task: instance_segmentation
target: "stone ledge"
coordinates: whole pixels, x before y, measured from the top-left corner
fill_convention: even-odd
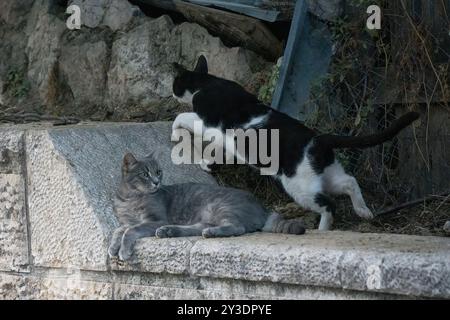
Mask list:
[[[384,293],[423,297],[450,298],[450,242],[449,238],[380,234],[365,234],[335,231],[327,232],[310,231],[302,236],[257,233],[239,237],[215,239],[189,238],[161,239],[151,238],[139,240],[133,261],[138,264],[125,267],[112,263],[112,270],[130,270],[154,273],[165,272],[212,278],[231,279],[347,289],[377,293]]]
[[[436,237],[308,231],[306,235],[294,236],[275,234],[251,234],[240,237],[216,239],[190,238],[162,239],[149,238],[138,241],[131,265],[108,260],[107,251],[110,234],[117,224],[112,211],[112,198],[119,182],[121,161],[125,152],[130,151],[141,157],[157,148],[165,174],[164,183],[178,183],[192,181],[207,183],[216,183],[214,179],[196,166],[175,166],[170,160],[170,123],[131,124],[127,123],[104,123],[59,127],[27,125],[0,127],[0,150],[6,160],[0,168],[0,187],[4,184],[0,204],[0,252],[7,253],[0,257],[0,271],[19,273],[15,275],[4,275],[0,287],[5,289],[0,294],[7,296],[9,287],[15,283],[17,297],[34,296],[28,291],[36,288],[37,298],[41,291],[48,297],[87,297],[84,290],[96,298],[133,297],[151,298],[164,297],[277,297],[280,291],[283,298],[316,297],[415,297],[450,298],[450,239]],[[46,281],[33,285],[37,269],[52,270],[79,270],[96,274],[92,279],[86,279],[77,275],[50,275]],[[161,278],[160,286],[126,282],[114,289],[114,276],[131,278],[142,277]],[[197,285],[185,287],[185,281],[194,281]],[[173,279],[171,285],[167,285],[167,279]]]

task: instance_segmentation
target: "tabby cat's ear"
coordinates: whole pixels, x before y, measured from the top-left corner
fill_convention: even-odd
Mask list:
[[[137,163],[137,159],[135,158],[133,154],[129,153],[128,153],[124,156],[123,163],[123,169],[127,171],[133,165]]]
[[[203,55],[201,55],[198,59],[197,63],[195,67],[194,72],[196,72],[204,74],[208,74],[208,66],[206,57]]]

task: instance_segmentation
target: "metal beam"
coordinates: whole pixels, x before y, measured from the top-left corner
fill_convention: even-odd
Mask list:
[[[282,20],[282,17],[279,11],[273,10],[268,10],[260,8],[254,5],[255,1],[236,0],[228,1],[202,0],[185,0],[193,3],[206,6],[214,6],[226,9],[243,14],[262,20],[270,22],[274,22],[278,20]]]

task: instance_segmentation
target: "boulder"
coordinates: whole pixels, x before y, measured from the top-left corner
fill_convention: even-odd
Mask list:
[[[167,15],[156,19],[149,19],[127,32],[114,41],[112,48],[110,67],[108,74],[108,100],[110,105],[121,105],[129,103],[146,104],[172,95],[173,71],[171,67],[171,62],[179,62],[192,69],[201,53],[208,59],[211,74],[228,79],[236,81],[245,86],[252,82],[257,77],[257,73],[268,69],[270,64],[252,52],[238,47],[232,48],[226,47],[219,38],[211,36],[206,29],[196,24],[186,23],[176,26]]]
[[[204,54],[210,62],[211,73],[240,83],[256,93],[262,78],[261,73],[267,72],[272,65],[251,51],[237,47],[233,48],[226,47],[219,38],[213,36],[204,28],[196,24],[184,23],[176,26],[169,16],[162,16],[156,19],[145,16],[137,7],[124,0],[72,0],[67,3],[56,1],[36,0],[32,2],[21,0],[23,7],[9,3],[2,3],[0,21],[7,22],[0,25],[0,35],[5,41],[0,42],[0,102],[10,105],[20,104],[35,107],[44,105],[48,113],[79,114],[84,117],[93,115],[99,107],[110,110],[117,110],[122,119],[127,117],[126,109],[132,106],[143,106],[154,105],[171,96],[173,77],[171,63],[176,62],[192,67],[200,54]],[[71,4],[80,6],[82,26],[81,30],[69,30],[66,25],[66,7]],[[8,75],[12,70],[21,81],[15,84],[19,88],[7,88]],[[22,22],[12,24],[16,20]]]
[[[80,7],[81,15],[81,24],[89,28],[95,28],[103,26],[107,26],[114,31],[124,29],[131,21],[136,16],[143,15],[139,8],[137,6],[133,6],[129,1],[125,0],[70,0],[68,5],[77,5]]]
[[[30,10],[34,1],[35,0],[18,0],[14,1],[0,1],[0,20],[9,25],[17,26],[24,22],[27,16],[27,14]]]
[[[87,105],[102,105],[104,98],[106,86],[107,59],[104,59],[109,55],[109,50],[107,42],[110,34],[107,30],[99,33],[84,29],[78,32],[67,33],[62,37],[61,50],[59,61],[59,83],[65,85],[60,87],[59,95],[61,99],[72,103],[75,108],[80,108]]]
[[[108,72],[108,82],[107,86],[109,104],[120,105],[131,103],[148,103],[159,99],[165,97],[171,96],[171,86],[173,78],[170,63],[178,60],[179,52],[175,45],[176,41],[173,41],[171,32],[174,27],[172,20],[167,16],[162,16],[161,18],[155,19],[150,19],[121,36],[113,43],[111,57],[110,68]]]
[[[34,4],[29,18],[27,20],[27,32],[29,35],[25,51],[28,58],[28,69],[27,76],[32,86],[37,92],[41,101],[45,104],[55,104],[58,94],[58,59],[60,47],[60,37],[66,29],[65,23],[56,16],[48,13],[49,5],[47,1],[37,0]]]

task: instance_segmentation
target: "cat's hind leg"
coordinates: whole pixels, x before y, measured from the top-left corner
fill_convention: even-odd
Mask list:
[[[214,227],[210,227],[203,230],[202,235],[204,238],[223,237],[237,236],[241,235],[245,233],[245,228],[242,226],[236,226],[232,224],[225,224],[223,225]]]
[[[289,194],[293,197],[297,204],[306,209],[308,209],[320,214],[320,221],[319,225],[318,230],[325,231],[330,230],[332,226],[334,220],[333,216],[335,213],[336,207],[334,201],[330,197],[325,194],[320,192],[321,193],[311,193]]]
[[[202,232],[206,225],[199,223],[197,224],[184,226],[180,225],[168,225],[159,227],[156,231],[155,236],[159,238],[180,237],[201,236]]]
[[[344,194],[350,196],[352,203],[354,209],[358,216],[367,219],[373,218],[373,215],[371,211],[367,206],[362,195],[360,188],[355,178],[345,173],[345,172],[341,164],[336,161],[331,165],[324,170],[323,179],[323,184],[325,191],[330,193],[339,195]]]
[[[335,206],[334,201],[323,192],[322,183],[322,175],[316,173],[309,160],[306,156],[297,168],[295,175],[288,177],[284,175],[281,176],[281,182],[286,192],[302,207],[313,211],[321,215],[319,226],[319,230],[330,230],[333,222],[333,215],[335,212]]]

